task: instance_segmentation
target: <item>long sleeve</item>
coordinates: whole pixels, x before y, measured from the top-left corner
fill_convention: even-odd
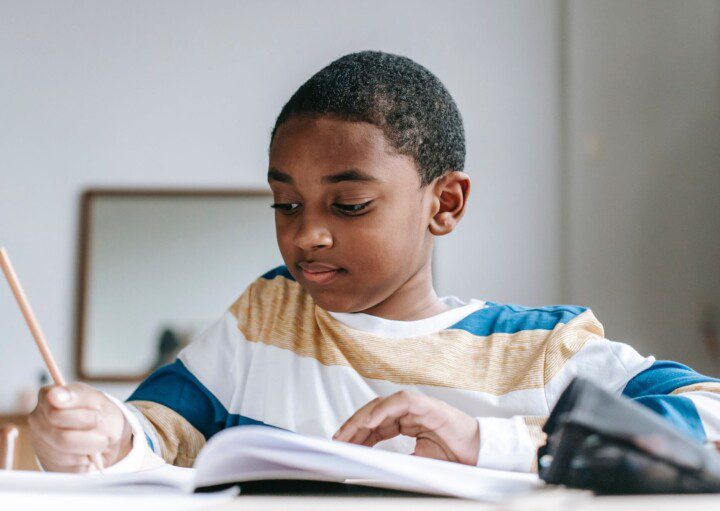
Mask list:
[[[676,428],[699,441],[712,443],[720,449],[720,380],[705,376],[679,363],[668,361],[654,361],[650,367],[632,376],[622,390],[622,395],[635,401],[660,415]],[[536,451],[547,440],[542,430],[546,417],[517,416],[509,418],[479,418],[481,430],[481,447],[478,465],[509,470],[537,470]],[[627,350],[628,346],[597,338],[598,348],[607,347],[613,355],[605,360],[608,366],[618,362],[617,349]],[[579,372],[574,373],[589,378],[609,389],[617,391],[617,382],[610,378],[603,382],[593,370],[585,373]],[[602,353],[602,349],[597,349],[597,353]]]
[[[245,419],[229,412],[229,401],[235,388],[236,347],[241,335],[237,327],[237,317],[228,311],[189,346],[182,351],[175,362],[158,369],[142,382],[125,403],[126,410],[132,414],[141,428],[148,448],[169,463],[181,466],[190,466],[207,439],[226,427],[243,423],[256,423],[250,419]]]
[[[605,339],[603,327],[588,309],[566,323],[561,323],[547,333],[544,354],[544,386],[542,390],[545,400],[547,414],[552,409],[566,386],[577,376],[588,378],[608,390],[619,395],[629,380],[651,366],[655,360],[651,357],[643,357],[628,345]],[[488,417],[479,418],[481,443],[477,466],[518,471],[537,471],[537,449],[547,441],[542,429],[548,415],[518,415],[504,418]]]
[[[234,426],[265,423],[247,416],[243,409],[259,405],[248,401],[247,396],[253,397],[257,394],[244,388],[252,369],[252,359],[258,343],[247,341],[242,326],[250,321],[262,326],[263,304],[255,302],[263,298],[273,299],[274,294],[265,292],[264,286],[278,275],[284,275],[280,268],[267,273],[248,287],[225,313],[179,354],[176,361],[158,369],[145,379],[121,407],[133,428],[133,449],[128,457],[138,459],[142,457],[139,452],[144,450],[153,453],[169,463],[180,466],[191,466],[199,452],[209,438],[223,429]],[[143,442],[136,441],[141,437]]]
[[[720,380],[702,375],[679,363],[668,361],[657,361],[649,368],[632,378],[623,390],[623,395],[633,399],[659,414],[679,429],[701,442],[720,443]]]
[[[477,418],[480,429],[480,445],[477,466],[487,468],[525,472],[537,470],[536,454],[538,447],[545,443],[545,436],[541,429],[547,417],[541,416],[516,416],[508,418],[487,417]]]

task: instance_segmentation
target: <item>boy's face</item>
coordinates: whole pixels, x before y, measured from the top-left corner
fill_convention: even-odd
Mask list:
[[[432,214],[432,186],[423,187],[414,161],[409,157],[397,154],[387,142],[381,130],[370,123],[344,121],[329,117],[316,118],[293,116],[277,129],[270,151],[268,179],[274,196],[277,240],[283,259],[293,277],[307,290],[320,307],[333,312],[353,312],[366,311],[385,301],[431,263],[432,238],[427,226]]]

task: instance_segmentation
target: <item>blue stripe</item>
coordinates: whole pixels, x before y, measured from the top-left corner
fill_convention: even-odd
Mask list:
[[[625,387],[622,394],[648,407],[662,416],[679,429],[701,441],[706,440],[706,434],[694,403],[688,398],[678,395],[667,395],[679,388],[699,383],[712,382],[720,383],[720,380],[705,376],[696,372],[687,366],[671,361],[655,361],[651,367],[640,373],[630,380]]]
[[[173,363],[159,368],[143,381],[128,399],[128,401],[149,401],[161,404],[171,409],[183,417],[208,439],[217,432],[228,427],[253,424],[262,425],[262,422],[237,414],[229,414],[227,410],[219,401],[184,365],[181,361],[177,360]]]
[[[269,271],[264,274],[261,278],[271,280],[278,276],[281,276],[289,280],[295,281],[294,277],[290,273],[286,266],[282,265]]]
[[[485,307],[467,316],[460,321],[449,327],[449,329],[460,329],[479,336],[486,336],[496,333],[513,334],[525,330],[532,330],[536,329],[551,330],[561,323],[565,324],[588,309],[583,307],[568,305],[560,305],[532,308],[516,305],[487,302]]]
[[[694,403],[689,399],[685,397],[676,395],[669,396],[663,395],[654,395],[636,398],[635,401],[651,409],[660,415],[678,429],[701,442],[705,442],[707,437],[703,426]]]
[[[148,444],[148,445],[153,452],[155,452],[154,445],[150,437],[146,432],[145,434],[146,440]]]
[[[632,398],[637,398],[652,395],[664,395],[669,394],[678,388],[699,383],[713,382],[720,383],[720,380],[699,374],[687,366],[671,361],[656,361],[651,367],[640,373],[630,380],[623,391],[623,395]]]

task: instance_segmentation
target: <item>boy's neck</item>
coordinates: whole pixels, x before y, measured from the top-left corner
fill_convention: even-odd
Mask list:
[[[424,319],[446,311],[451,308],[439,299],[433,287],[431,265],[429,260],[425,265],[388,298],[370,308],[363,310],[363,313],[391,320],[410,321]]]

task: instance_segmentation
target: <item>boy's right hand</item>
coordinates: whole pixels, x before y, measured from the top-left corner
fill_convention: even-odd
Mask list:
[[[45,470],[67,472],[85,472],[93,469],[89,455],[101,453],[105,466],[112,465],[124,458],[132,449],[132,428],[117,405],[101,392],[81,383],[74,383],[63,387],[57,386],[45,386],[39,391],[38,405],[30,415],[28,421],[32,435],[32,441],[37,457]]]

